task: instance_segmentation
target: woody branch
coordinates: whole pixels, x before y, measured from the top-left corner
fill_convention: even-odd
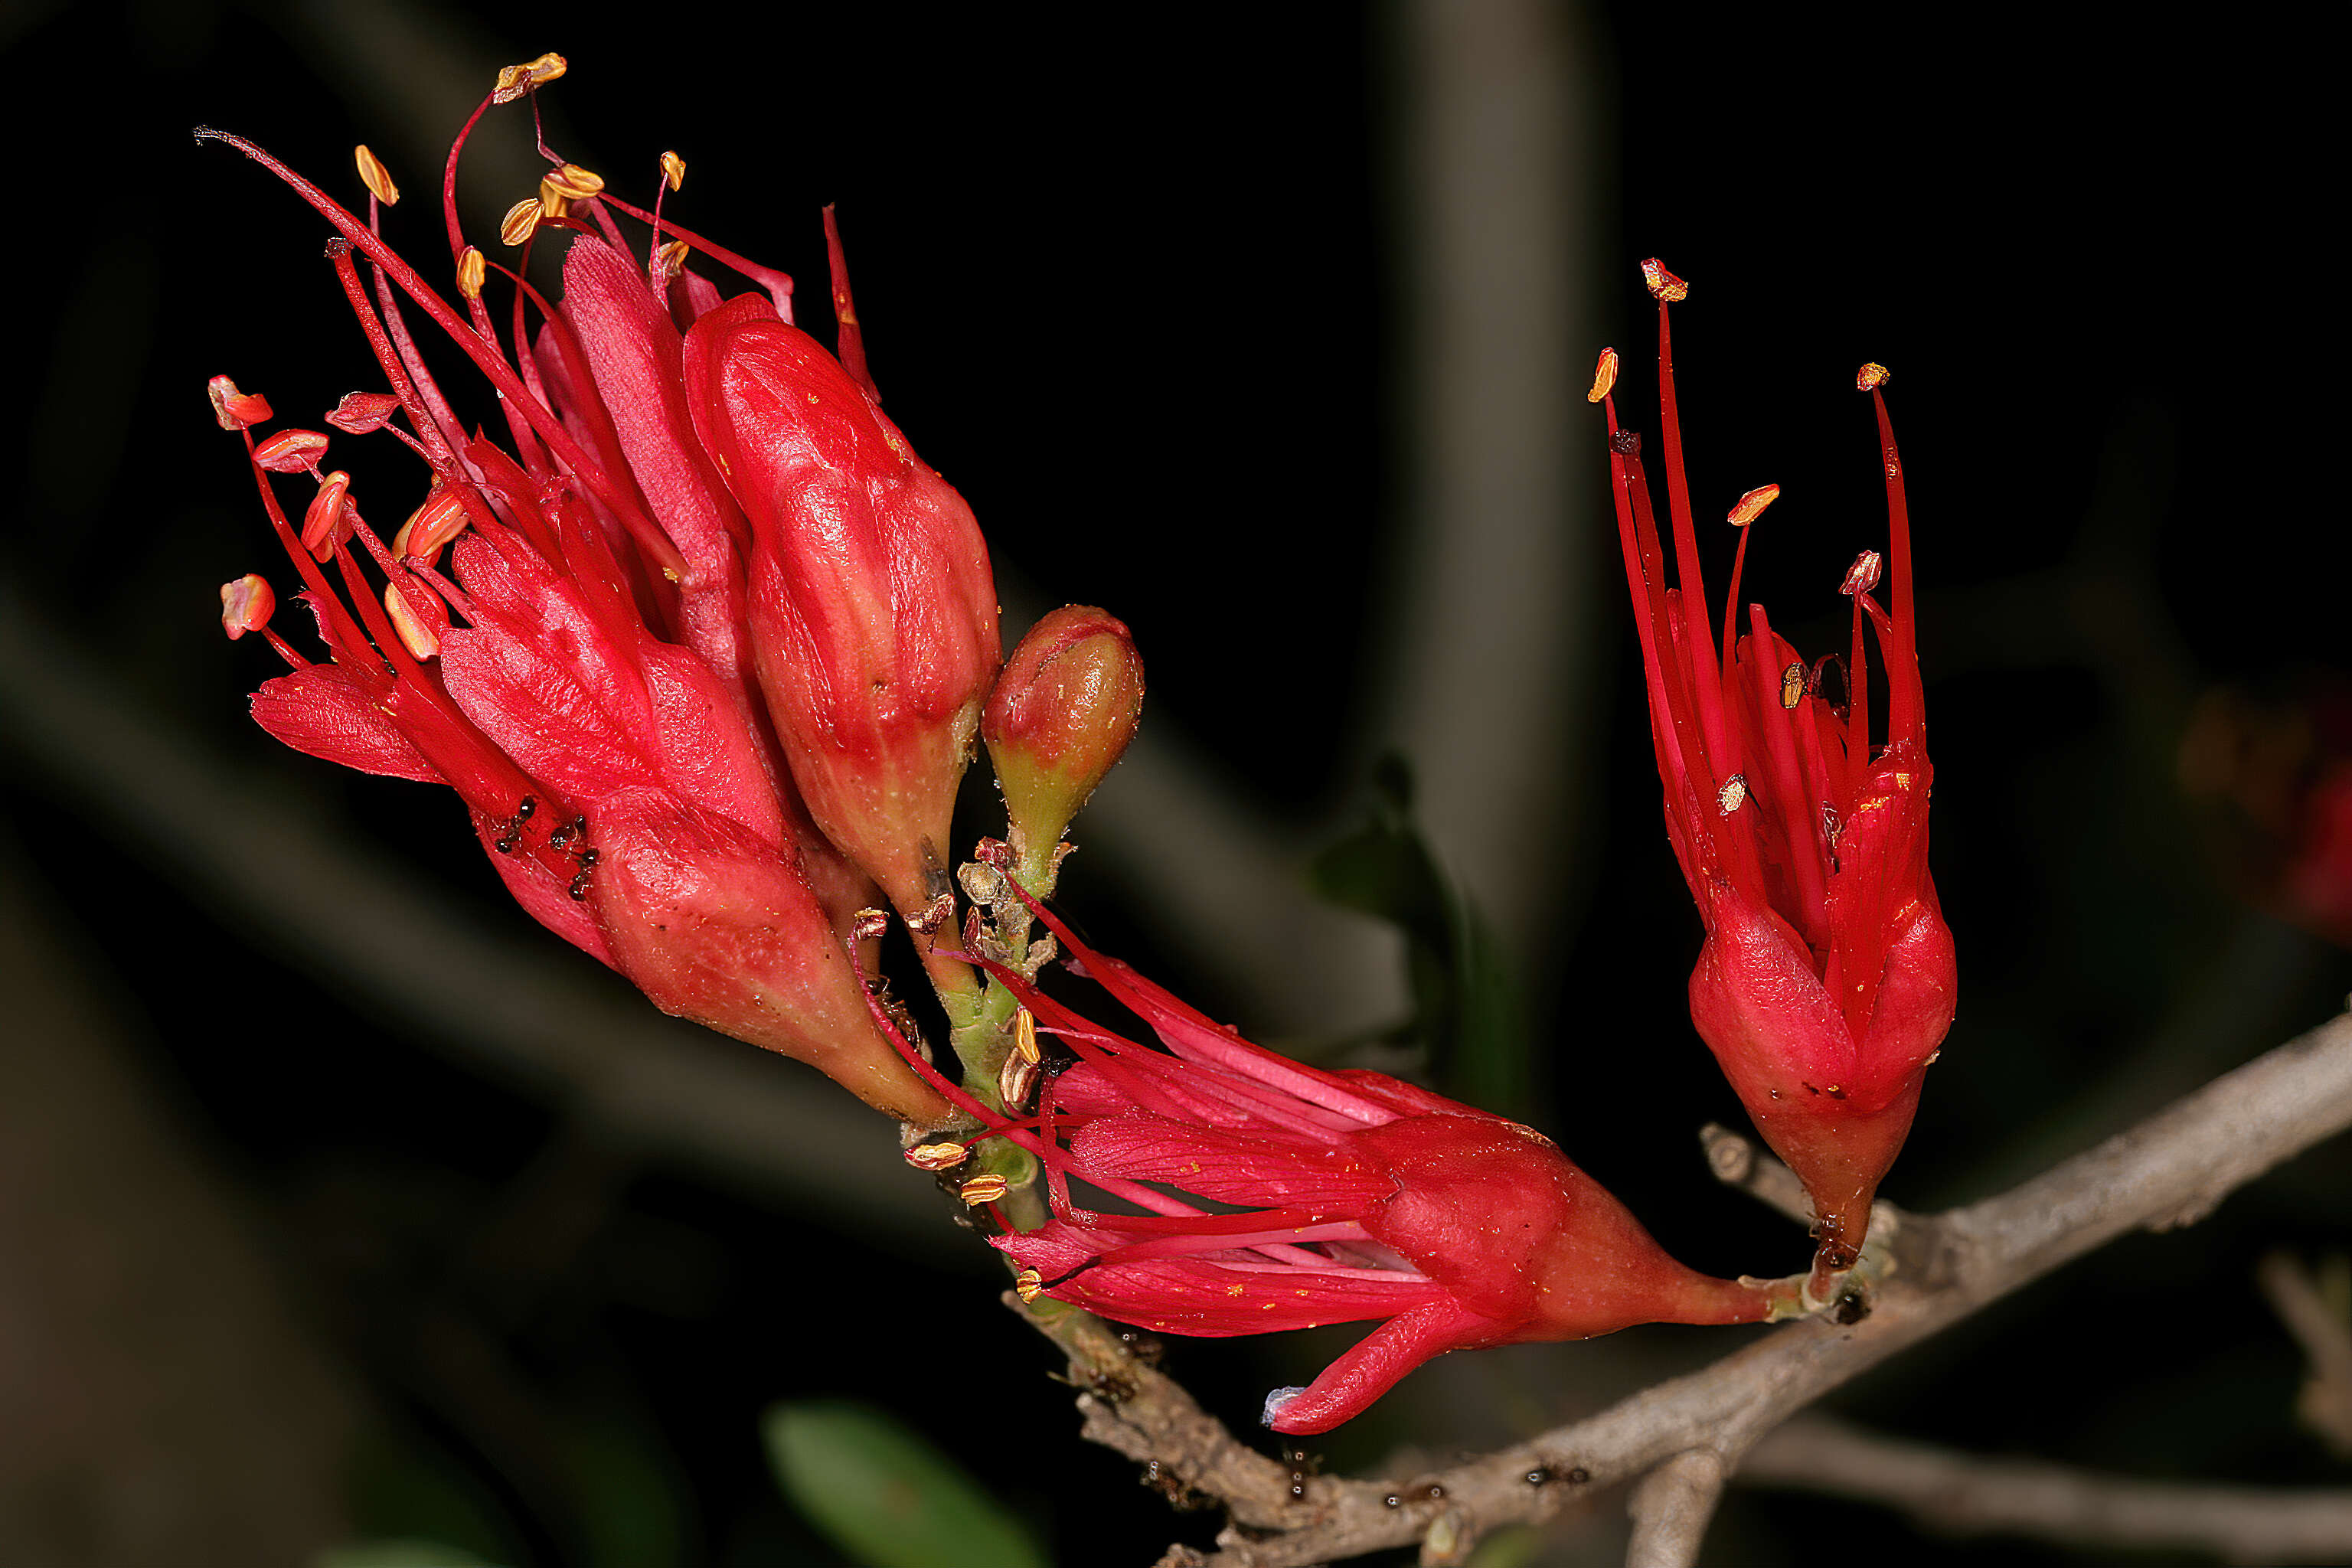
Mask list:
[[[1507,1523],[1542,1521],[1590,1489],[1638,1479],[1689,1455],[1636,1494],[1635,1563],[1671,1565],[1694,1562],[1722,1476],[1736,1471],[1752,1446],[1822,1394],[2025,1284],[2133,1229],[2169,1229],[2204,1217],[2231,1191],[2352,1123],[2352,1016],[2344,1016],[2221,1077],[2154,1117],[2006,1193],[1942,1215],[1908,1216],[1892,1247],[1898,1270],[1875,1290],[1869,1315],[1848,1326],[1821,1317],[1792,1324],[1698,1372],[1658,1384],[1601,1414],[1401,1487],[1384,1483],[1300,1475],[1238,1442],[1171,1380],[1127,1355],[1115,1332],[1075,1311],[1038,1326],[1069,1354],[1088,1436],[1149,1466],[1164,1488],[1208,1496],[1229,1510],[1233,1521],[1213,1554],[1190,1560],[1231,1568],[1297,1568],[1421,1541],[1425,1563],[1459,1562],[1480,1533]]]

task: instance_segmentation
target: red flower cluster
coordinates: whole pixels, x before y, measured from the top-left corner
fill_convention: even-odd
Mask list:
[[[1708,614],[1676,419],[1668,307],[1686,296],[1686,284],[1652,260],[1643,267],[1658,306],[1662,426],[1677,586],[1669,586],[1637,435],[1619,430],[1613,399],[1615,352],[1605,350],[1591,399],[1606,403],[1621,542],[1639,632],[1669,836],[1707,933],[1689,989],[1693,1020],[1769,1143],[1805,1182],[1819,1225],[1818,1288],[1852,1266],[1867,1229],[1871,1199],[1908,1131],[1925,1076],[1954,1017],[1956,958],[1927,866],[1929,764],[1916,641],[1911,551],[1902,472],[1881,389],[1887,373],[1867,364],[1858,379],[1876,407],[1891,524],[1889,554],[1864,551],[1842,584],[1853,603],[1853,637],[1842,671],[1833,657],[1808,664],[1752,604],[1739,626],[1738,581],[1751,524],[1780,491],[1769,485],[1743,496],[1727,519],[1742,530],[1718,649]],[[1874,636],[1885,667],[1889,698],[1885,743],[1872,744],[1866,639]],[[1884,568],[1891,579],[1891,611],[1872,597]]]
[[[1156,1331],[1226,1337],[1375,1319],[1386,1321],[1307,1386],[1269,1396],[1265,1420],[1283,1433],[1320,1433],[1357,1415],[1418,1365],[1450,1350],[1592,1337],[1642,1322],[1722,1323],[1760,1321],[1789,1303],[1787,1287],[1701,1276],[1668,1257],[1625,1208],[1535,1131],[1373,1071],[1310,1068],[1238,1037],[1118,961],[1094,952],[1042,907],[1038,910],[1080,970],[1150,1026],[1167,1051],[1151,1050],[1094,1025],[999,965],[991,968],[1072,1058],[1034,1083],[1035,1108],[1000,1115],[935,1075],[903,1040],[907,1059],[994,1135],[1026,1148],[1044,1166],[1054,1217],[1039,1229],[995,1237],[995,1245],[1023,1266],[1020,1287]],[[934,1170],[961,1157],[952,1144],[912,1150],[909,1158]],[[966,1184],[968,1197],[994,1198],[1002,1185]]]
[[[324,423],[345,436],[384,432],[411,447],[432,471],[425,500],[387,542],[363,517],[344,471],[322,472],[329,432],[289,428],[256,439],[268,405],[216,377],[213,399],[223,426],[245,432],[265,509],[301,580],[332,662],[315,664],[267,627],[275,595],[253,576],[222,590],[228,634],[261,631],[293,668],[255,694],[255,718],[295,748],[364,771],[452,785],[517,900],[563,938],[624,973],[664,1009],[815,1064],[881,1109],[930,1125],[948,1109],[874,1028],[841,941],[876,881],[921,931],[944,914],[950,810],[1000,658],[991,563],[971,510],[879,410],[828,212],[839,359],[793,323],[790,279],[605,193],[599,176],[561,160],[502,228],[526,260],[539,235],[568,235],[560,304],[464,241],[454,206],[458,154],[482,113],[562,73],[551,55],[506,72],[452,147],[441,190],[461,304],[446,300],[377,235],[381,208],[398,197],[381,163],[361,149],[366,221],[243,139],[210,132],[278,174],[341,232],[329,253],[389,390],[352,393]],[[440,327],[499,393],[506,437],[468,433],[415,345],[408,309]],[[280,506],[272,476],[306,473],[316,487],[297,524]],[[691,264],[704,258],[762,285],[729,300]],[[483,297],[492,268],[515,288],[505,341]],[[620,217],[651,227],[642,260],[622,236]],[[682,182],[684,163],[665,153],[664,188]]]

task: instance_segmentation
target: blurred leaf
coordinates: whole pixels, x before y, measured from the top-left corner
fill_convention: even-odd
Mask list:
[[[433,1542],[414,1540],[389,1540],[356,1542],[328,1550],[315,1560],[314,1568],[495,1568],[488,1561],[460,1548]]]
[[[1308,866],[1309,886],[1326,900],[1396,924],[1404,935],[1414,1015],[1396,1034],[1426,1045],[1440,1088],[1464,1100],[1497,1112],[1526,1113],[1533,1098],[1531,1055],[1520,997],[1507,958],[1484,919],[1445,878],[1412,817],[1412,775],[1406,759],[1391,752],[1373,764],[1371,816],[1363,826],[1325,849]]]
[[[1546,1540],[1541,1530],[1527,1526],[1506,1527],[1486,1537],[1476,1546],[1468,1561],[1467,1568],[1526,1568],[1536,1562]]]
[[[1025,1525],[988,1495],[961,1467],[885,1411],[849,1403],[810,1402],[778,1405],[768,1412],[762,1423],[771,1462],[788,1498],[809,1521],[866,1568],[1045,1568],[1047,1560]]]
[[[469,1565],[519,1556],[518,1534],[497,1503],[453,1458],[416,1434],[373,1430],[357,1445],[351,1469],[351,1520],[362,1541],[337,1552],[400,1550],[438,1552],[452,1563]],[[352,1558],[349,1565],[339,1556],[330,1558],[333,1568],[379,1568],[374,1558]],[[408,1568],[409,1559],[394,1557],[392,1568]],[[418,1558],[416,1563],[439,1563],[443,1558]]]
[[[566,1425],[561,1439],[562,1465],[572,1488],[586,1563],[597,1568],[673,1568],[684,1559],[681,1510],[673,1479],[644,1436],[617,1420],[575,1420]]]

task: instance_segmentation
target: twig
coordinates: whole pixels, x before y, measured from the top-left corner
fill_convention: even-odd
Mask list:
[[[1801,1181],[1785,1164],[1762,1153],[1751,1140],[1717,1123],[1708,1123],[1699,1131],[1701,1143],[1712,1173],[1726,1185],[1744,1192],[1785,1215],[1809,1226],[1814,1216]]]
[[[2200,1551],[2234,1563],[2274,1564],[2352,1562],[2352,1490],[2313,1491],[2134,1480],[2034,1461],[1989,1458],[1869,1434],[1822,1417],[1804,1417],[1767,1436],[1748,1453],[1738,1474],[1743,1483],[1832,1494],[1899,1508],[1934,1529],[1955,1534],[2013,1533],[2091,1548]]]
[[[1911,1216],[1895,1246],[1902,1271],[1876,1290],[1869,1314],[1851,1326],[1817,1319],[1790,1325],[1699,1372],[1656,1385],[1594,1416],[1439,1473],[1411,1489],[1323,1477],[1306,1480],[1301,1496],[1269,1509],[1264,1478],[1281,1468],[1240,1444],[1170,1382],[1155,1373],[1117,1407],[1118,1449],[1143,1462],[1178,1460],[1185,1485],[1231,1506],[1239,1525],[1286,1531],[1261,1539],[1230,1531],[1208,1563],[1229,1568],[1304,1568],[1419,1540],[1441,1516],[1462,1543],[1505,1523],[1544,1519],[1591,1487],[1633,1479],[1674,1456],[1706,1449],[1729,1471],[1761,1436],[1826,1392],[2065,1262],[2137,1227],[2166,1229],[2208,1214],[2228,1192],[2352,1123],[2352,1017],[2340,1017],[2221,1078],[2145,1122],[1999,1196],[1937,1216]],[[1150,1436],[1169,1415],[1150,1406],[1175,1398],[1182,1448],[1162,1451]]]
[[[1701,1447],[1684,1451],[1658,1466],[1635,1487],[1627,1505],[1634,1526],[1627,1555],[1627,1568],[1687,1568],[1694,1563],[1725,1484],[1726,1471],[1722,1458],[1711,1449]]]
[[[2293,1257],[2276,1252],[2263,1259],[2256,1277],[2272,1306],[2305,1352],[2310,1363],[2309,1376],[2297,1400],[2297,1415],[2340,1457],[2352,1457],[2352,1321],[2340,1303],[2331,1304],[2309,1272]]]

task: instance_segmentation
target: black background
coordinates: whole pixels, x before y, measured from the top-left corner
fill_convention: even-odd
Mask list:
[[[217,636],[213,585],[270,562],[238,454],[206,415],[201,382],[226,370],[294,417],[371,380],[319,248],[324,226],[254,167],[185,133],[216,122],[346,186],[352,142],[375,145],[407,188],[394,238],[437,256],[426,166],[476,90],[434,124],[401,84],[562,49],[572,71],[545,100],[557,148],[642,192],[664,147],[690,161],[681,218],[811,282],[823,275],[817,206],[840,204],[876,375],[901,427],[974,504],[999,559],[1045,602],[1100,602],[1133,626],[1151,672],[1151,716],[1223,758],[1229,789],[1315,848],[1346,816],[1358,672],[1377,664],[1381,571],[1416,434],[1399,415],[1401,27],[1383,9],[889,14],[681,4],[621,16],[255,5],[19,8],[0,59],[19,178],[6,427],[17,438],[9,613],[158,724],[512,924],[447,798],[283,754],[241,717],[267,651]],[[2310,39],[2232,18],[2177,33],[2037,12],[1946,26],[1867,15],[1784,27],[1623,5],[1564,17],[1592,63],[1583,97],[1603,200],[1574,216],[1600,265],[1601,338],[1625,349],[1628,421],[1645,426],[1647,301],[1633,263],[1655,254],[1696,285],[1676,332],[1694,489],[1704,499],[1775,479],[1850,527],[1759,535],[1748,584],[1803,647],[1841,636],[1828,586],[1884,516],[1854,365],[1883,360],[1912,488],[1937,790],[1935,869],[1963,962],[1960,1018],[1888,1196],[1921,1208],[1983,1194],[2329,1012],[2352,963],[2242,908],[2173,774],[2190,702],[2216,681],[2283,691],[2344,660],[2336,266],[2315,233],[2339,183]],[[423,1529],[371,1475],[436,1476],[516,1562],[592,1561],[591,1510],[498,1438],[417,1348],[435,1313],[473,1323],[535,1429],[614,1432],[675,1506],[685,1563],[825,1561],[766,1478],[755,1419],[774,1398],[871,1397],[924,1428],[1049,1531],[1064,1563],[1143,1562],[1211,1523],[1170,1514],[1121,1462],[1082,1445],[1040,1347],[999,1310],[979,1243],[874,1247],[854,1223],[603,1146],[544,1101],[464,1069],[269,943],[37,744],[9,740],[17,890],[103,991],[182,1122],[266,1236],[304,1320],[368,1394],[359,1525]],[[2300,1363],[2248,1282],[2265,1247],[2343,1244],[2345,1153],[2307,1159],[2185,1235],[2127,1240],[1873,1377],[1839,1406],[1903,1434],[2161,1477],[2322,1481],[2330,1467],[2287,1415]],[[1681,1013],[1697,927],[1664,849],[1624,613],[1604,598],[1614,672],[1580,752],[1599,858],[1532,975],[1555,1135],[1690,1263],[1725,1273],[1796,1267],[1791,1233],[1712,1189],[1688,1143],[1699,1121],[1738,1117]],[[1727,1562],[1789,1561],[1806,1541],[1884,1537],[1906,1562],[2064,1560],[2047,1549],[1917,1542],[1883,1514],[1737,1492],[1715,1539]],[[498,1216],[549,1172],[593,1199],[578,1244],[536,1272],[480,1264]],[[1171,1364],[1236,1424],[1324,1347],[1182,1346]],[[1107,946],[1155,964],[1140,889],[1073,877],[1070,901]],[[1402,1423],[1335,1441],[1334,1462],[1374,1462]],[[1583,485],[1603,492],[1598,438],[1578,426]]]

